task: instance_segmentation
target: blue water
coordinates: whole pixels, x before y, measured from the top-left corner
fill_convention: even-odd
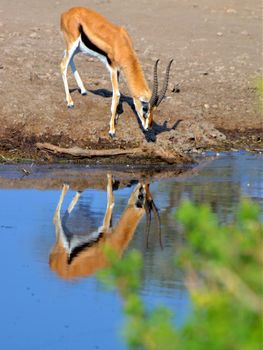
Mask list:
[[[53,223],[53,216],[60,194],[60,189],[53,190],[19,189],[4,189],[0,190],[0,227],[1,247],[0,262],[2,267],[0,297],[0,310],[1,348],[10,350],[79,349],[126,349],[125,345],[120,334],[123,321],[122,302],[117,293],[104,290],[94,276],[67,281],[63,280],[50,270],[48,262],[49,253],[55,239],[55,229]],[[263,156],[244,153],[223,154],[199,169],[193,174],[157,181],[151,184],[151,192],[161,216],[164,250],[160,249],[153,224],[148,250],[145,245],[145,219],[140,223],[128,249],[138,248],[143,254],[144,259],[141,295],[149,308],[157,304],[169,306],[175,313],[174,320],[178,327],[184,322],[191,309],[187,290],[180,272],[175,269],[171,263],[172,257],[181,238],[177,233],[174,215],[177,207],[182,199],[188,198],[197,203],[208,202],[222,223],[232,221],[242,197],[249,197],[259,204],[263,214]],[[82,194],[73,216],[73,222],[79,222],[82,227],[89,225],[92,229],[101,225],[106,207],[106,192],[101,190],[86,189]],[[116,203],[114,221],[121,215],[134,186],[114,191]],[[8,166],[1,166],[0,171],[0,178],[8,178]],[[63,206],[64,211],[75,193],[70,189]]]

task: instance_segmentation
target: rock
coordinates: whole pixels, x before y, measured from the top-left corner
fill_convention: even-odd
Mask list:
[[[241,32],[241,35],[248,36],[249,36],[249,33],[245,30]]]
[[[37,38],[37,34],[38,33],[34,32],[30,34],[29,37],[34,39]]]
[[[232,8],[228,8],[227,10],[226,8],[226,12],[230,14],[236,14],[237,12],[238,11]]]
[[[180,91],[179,84],[177,84],[179,83],[175,84],[171,90],[172,93],[179,93]]]
[[[34,81],[41,79],[40,78],[38,74],[34,72],[30,72],[29,80],[33,82]]]

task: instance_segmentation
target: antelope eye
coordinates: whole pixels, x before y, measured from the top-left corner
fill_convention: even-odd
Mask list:
[[[142,107],[143,113],[147,113],[149,109],[148,103],[142,102]]]
[[[143,112],[147,113],[148,109],[148,107],[144,106],[143,107]]]

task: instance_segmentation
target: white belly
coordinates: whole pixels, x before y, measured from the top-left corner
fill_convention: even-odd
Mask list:
[[[103,63],[107,66],[108,66],[108,63],[106,57],[90,49],[85,45],[81,39],[81,37],[79,37],[79,43],[78,47],[79,51],[89,56],[96,57]]]

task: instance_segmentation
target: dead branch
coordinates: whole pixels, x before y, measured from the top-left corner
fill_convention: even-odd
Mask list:
[[[76,157],[85,157],[89,158],[96,157],[109,157],[118,155],[135,154],[141,153],[141,150],[139,148],[125,149],[109,149],[95,150],[85,149],[75,146],[76,147],[66,148],[61,147],[48,143],[36,143],[36,147],[41,150],[45,150],[53,153],[64,154],[70,155]]]
[[[60,154],[69,155],[75,157],[84,157],[88,158],[97,157],[108,157],[124,155],[129,155],[132,157],[138,157],[143,158],[143,157],[159,159],[169,164],[175,164],[178,160],[178,159],[182,162],[192,162],[187,156],[177,153],[171,152],[159,147],[127,148],[129,149],[100,149],[102,150],[84,149],[76,146],[69,148],[65,148],[61,147],[48,143],[36,143],[36,147],[41,150],[44,150],[56,154]]]

